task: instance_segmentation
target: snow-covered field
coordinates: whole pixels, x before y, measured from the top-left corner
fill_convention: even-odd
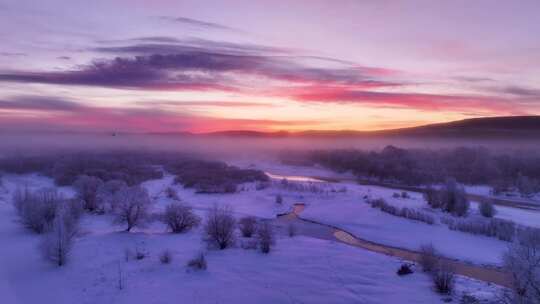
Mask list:
[[[201,227],[184,234],[170,234],[162,223],[155,222],[143,229],[135,229],[132,233],[121,232],[123,228],[111,224],[112,220],[109,215],[85,215],[81,222],[81,234],[77,239],[69,262],[62,268],[54,267],[41,258],[38,248],[41,237],[25,230],[19,222],[9,198],[18,185],[26,185],[31,188],[52,187],[54,183],[49,178],[33,175],[4,175],[0,195],[0,303],[36,303],[46,299],[48,303],[167,303],[175,302],[202,303],[438,303],[444,298],[434,292],[428,276],[418,271],[409,276],[399,277],[395,272],[403,261],[336,242],[300,236],[291,238],[284,234],[278,234],[275,249],[268,255],[238,247],[222,251],[209,250],[203,242]],[[420,209],[426,209],[421,195],[412,193],[409,199],[393,198],[391,189],[344,183],[348,192],[320,194],[285,190],[276,185],[257,192],[252,185],[245,185],[246,190],[233,194],[195,194],[193,190],[172,184],[173,176],[167,175],[162,179],[142,183],[154,201],[153,212],[160,212],[170,201],[165,194],[167,187],[174,187],[182,201],[189,203],[199,215],[204,216],[206,210],[215,205],[230,205],[237,216],[252,215],[263,218],[275,218],[277,214],[288,211],[294,203],[305,203],[307,207],[301,216],[343,228],[363,238],[384,244],[414,249],[430,241],[446,256],[476,263],[498,265],[507,243],[489,238],[452,231],[442,224],[430,225],[392,216],[371,207],[362,200],[364,196],[385,198],[389,203]],[[491,298],[496,288],[470,279],[458,277],[456,297],[467,291],[481,298]],[[536,215],[526,211],[499,208],[498,217],[534,222]],[[184,264],[200,252],[205,252],[208,262],[208,271],[188,270]],[[137,249],[147,252],[148,256],[142,260],[125,260],[125,251]],[[160,264],[158,257],[166,248],[173,253],[173,262],[169,265]],[[303,175],[293,168],[279,170],[278,174]],[[68,197],[75,193],[69,186],[59,190]],[[281,206],[275,203],[276,194],[281,194],[285,200]],[[121,291],[118,287],[120,272],[124,286]]]

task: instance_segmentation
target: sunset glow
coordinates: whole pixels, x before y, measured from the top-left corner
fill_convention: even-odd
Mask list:
[[[5,0],[0,3],[0,129],[30,131],[207,132],[225,130],[372,130],[396,128],[485,116],[538,115],[540,111],[540,25],[538,18],[540,2],[534,0],[517,2],[469,1],[352,1],[151,1],[27,1]]]

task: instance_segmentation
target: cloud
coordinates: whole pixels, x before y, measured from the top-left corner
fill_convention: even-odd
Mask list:
[[[498,97],[492,97],[468,95],[454,95],[415,93],[401,92],[388,92],[364,90],[352,89],[349,87],[338,86],[330,87],[312,87],[296,88],[284,93],[288,97],[301,102],[351,103],[363,104],[372,106],[385,107],[410,108],[431,111],[468,111],[475,110],[483,112],[489,111],[494,113],[517,114],[526,114],[522,110],[518,108],[509,100]]]
[[[200,20],[186,17],[181,17],[161,16],[160,19],[191,26],[204,29],[215,30],[240,31],[236,29],[228,26],[217,23],[205,21]]]
[[[7,57],[23,57],[28,55],[24,53],[14,52],[0,52],[0,56]]]
[[[521,97],[528,98],[532,97],[533,98],[540,98],[540,89],[535,89],[527,88],[519,86],[506,86],[508,87],[499,88],[498,91],[502,93],[514,95]]]
[[[17,96],[7,100],[0,100],[0,110],[23,110],[46,111],[72,111],[86,108],[83,105],[58,98],[49,97],[33,96]]]
[[[353,66],[334,68],[319,68],[306,66],[296,62],[287,56],[265,55],[260,52],[272,52],[272,50],[252,45],[245,45],[216,43],[212,48],[212,43],[202,40],[199,46],[176,44],[134,44],[126,46],[94,48],[95,51],[120,55],[116,58],[97,61],[65,71],[36,72],[32,71],[0,72],[0,81],[70,85],[79,85],[148,90],[211,90],[234,91],[240,89],[231,78],[251,77],[255,76],[266,79],[284,81],[294,84],[302,83],[337,84],[365,87],[397,86],[401,84],[377,79],[388,71],[371,67]]]
[[[78,85],[133,89],[160,90],[222,90],[227,91],[232,89],[223,84],[223,80],[218,77],[188,74],[183,72],[191,70],[219,69],[226,70],[234,69],[237,62],[226,58],[217,58],[210,56],[191,54],[181,55],[157,55],[144,57],[126,58],[118,57],[112,60],[98,61],[75,70],[56,72],[26,72],[0,73],[0,81],[4,81],[24,83],[35,83],[65,85]]]
[[[306,125],[314,122],[299,120],[244,119],[212,117],[194,114],[184,111],[168,111],[160,107],[167,104],[154,103],[138,104],[138,107],[125,107],[121,108],[89,106],[76,101],[69,101],[62,98],[52,97],[16,96],[6,100],[0,101],[0,130],[27,131],[94,131],[107,132],[115,131],[140,133],[153,132],[168,132],[191,131],[202,132],[232,129],[251,129],[266,130],[270,128],[285,128],[292,125]],[[218,101],[204,103],[192,102],[195,104],[219,105]],[[26,115],[25,111],[31,111],[34,115]],[[232,102],[222,102],[227,104]]]
[[[149,104],[162,106],[183,107],[197,107],[201,106],[210,107],[227,107],[225,108],[232,107],[274,107],[274,105],[269,103],[244,102],[236,101],[159,101],[157,102],[143,102],[137,103],[142,105],[145,104]]]

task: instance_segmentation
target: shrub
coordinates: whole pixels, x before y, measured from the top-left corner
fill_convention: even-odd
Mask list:
[[[63,197],[54,189],[43,189],[32,192],[27,188],[23,189],[25,190],[17,189],[13,197],[13,203],[21,219],[24,226],[37,233],[44,233],[52,224],[56,215],[58,206],[64,201]]]
[[[442,222],[448,225],[449,229],[469,233],[483,235],[489,237],[493,237],[503,241],[511,242],[513,240],[516,233],[516,226],[514,222],[506,220],[493,218],[486,220],[481,219],[467,220],[456,220],[449,218],[443,218]]]
[[[389,204],[383,199],[376,199],[374,200],[368,200],[367,203],[371,205],[373,208],[377,208],[386,213],[396,216],[407,218],[413,220],[420,221],[432,225],[434,224],[435,220],[432,216],[417,210],[404,207],[405,208],[400,208]]]
[[[196,192],[201,193],[231,193],[236,192],[238,184],[250,182],[265,182],[269,180],[268,176],[261,171],[249,169],[240,169],[221,162],[206,161],[200,160],[185,160],[168,165],[167,169],[171,172],[176,175],[175,182],[183,184],[187,188],[195,188]]]
[[[84,209],[91,211],[97,211],[100,207],[96,198],[99,188],[103,185],[103,181],[100,179],[95,177],[84,175],[78,176],[73,185],[77,193],[77,197],[81,199],[84,203]]]
[[[244,217],[239,220],[239,227],[243,237],[253,237],[251,236],[255,233],[257,226],[257,221],[255,217],[249,216],[248,217]]]
[[[462,304],[479,304],[481,303],[479,299],[474,296],[470,295],[471,294],[464,293],[461,298],[459,303]]]
[[[511,292],[504,293],[504,299],[509,303],[540,303],[540,234],[536,233],[522,233],[517,241],[513,243],[503,257],[503,263],[504,267],[512,276],[512,287]]]
[[[279,195],[276,195],[275,200],[276,203],[278,204],[282,204],[283,202],[283,198],[281,194],[277,194]]]
[[[195,270],[206,270],[207,268],[207,262],[204,254],[203,253],[199,253],[197,256],[192,259],[188,261],[187,266]]]
[[[267,221],[263,221],[265,222],[259,224],[257,230],[257,236],[261,252],[265,253],[269,253],[271,249],[271,246],[275,244],[273,228],[271,224]]]
[[[179,233],[187,231],[199,225],[201,220],[200,217],[194,214],[191,207],[181,203],[172,203],[167,206],[163,215],[162,216],[162,220],[168,227],[173,233]]]
[[[432,280],[436,291],[442,294],[451,294],[453,290],[454,286],[455,276],[454,272],[451,266],[447,263],[441,262],[431,274]]]
[[[205,225],[206,242],[207,241],[209,245],[214,245],[221,250],[225,249],[233,244],[235,240],[235,236],[234,232],[236,224],[236,221],[232,214],[232,210],[228,207],[223,207],[219,208],[216,205],[208,212]]]
[[[121,180],[109,180],[101,185],[97,190],[96,197],[96,204],[98,209],[97,211],[101,213],[107,212],[113,210],[115,206],[115,196],[119,191],[128,186],[125,182]]]
[[[479,210],[482,216],[489,218],[492,218],[496,213],[495,207],[494,207],[493,203],[483,201],[485,202],[481,202],[479,206]]]
[[[137,260],[141,260],[147,257],[147,252],[145,251],[141,248],[137,247],[135,251],[135,259]]]
[[[396,192],[395,191],[392,195],[393,198],[400,198],[400,194]]]
[[[59,266],[63,266],[66,262],[71,249],[73,240],[77,232],[77,222],[66,209],[61,209],[56,216],[51,229],[45,237],[42,243],[42,252],[45,258]]]
[[[132,151],[122,151],[111,153],[80,153],[75,155],[69,154],[65,155],[53,160],[54,166],[49,174],[54,178],[57,185],[65,186],[73,184],[76,179],[79,175],[84,175],[96,177],[103,181],[116,180],[122,180],[130,186],[137,185],[146,180],[161,178],[163,174],[160,169],[148,163],[151,162],[160,162],[160,160],[155,160],[149,155],[136,153]]]
[[[408,192],[402,191],[401,194],[401,198],[408,199],[406,198],[410,198],[410,196]]]
[[[467,213],[470,205],[465,192],[464,188],[455,181],[455,179],[449,179],[441,191],[441,201],[443,210],[457,216],[465,216]]]
[[[430,186],[428,186],[424,191],[424,198],[428,204],[431,208],[437,209],[442,207],[442,203],[441,196],[439,191]]]
[[[424,192],[424,197],[427,202],[432,208],[441,209],[456,216],[463,216],[467,215],[470,205],[464,187],[458,184],[455,179],[449,179],[439,191],[429,186]]]
[[[140,226],[144,226],[148,220],[149,216],[149,210],[151,203],[148,193],[145,189],[139,186],[135,186],[131,187],[127,187],[120,190],[115,196],[116,205],[114,210],[115,216],[114,222],[118,224],[127,224],[126,231],[130,231],[133,227]]]
[[[169,250],[165,250],[160,254],[159,259],[162,264],[170,264],[172,260],[172,256],[170,251]]]
[[[413,272],[411,268],[411,265],[405,263],[401,265],[397,272],[397,275],[401,276],[406,275],[414,273]]]
[[[423,272],[430,272],[434,270],[438,262],[438,254],[435,248],[432,244],[425,244],[420,247],[420,255],[419,262],[422,267]]]

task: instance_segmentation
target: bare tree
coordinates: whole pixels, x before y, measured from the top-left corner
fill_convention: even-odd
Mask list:
[[[191,207],[185,204],[176,202],[178,203],[174,203],[167,205],[165,211],[162,216],[162,220],[168,227],[173,233],[180,233],[191,229],[198,226],[201,220],[200,217],[194,214]]]
[[[147,191],[143,188],[139,186],[134,186],[132,187],[127,187],[120,190],[115,196],[116,205],[114,211],[115,217],[114,222],[118,224],[127,224],[126,231],[130,231],[133,227],[140,226],[144,226],[148,220],[149,216],[149,210],[151,203],[151,201]]]
[[[49,232],[45,237],[42,244],[42,252],[45,258],[59,266],[63,266],[66,262],[72,247],[72,243],[78,230],[78,224],[77,219],[73,218],[66,208],[62,207],[59,210],[54,220],[53,226]]]
[[[205,225],[206,241],[211,245],[215,245],[221,250],[225,249],[233,244],[235,240],[235,236],[234,232],[236,224],[236,221],[233,215],[230,207],[218,207],[216,205],[208,212]]]
[[[239,227],[243,237],[250,237],[255,233],[257,226],[257,222],[256,218],[252,216],[247,216],[249,217],[244,217],[239,220]]]
[[[103,184],[102,180],[96,177],[84,175],[79,175],[73,184],[73,186],[77,192],[77,196],[84,202],[84,208],[90,211],[97,211],[99,207],[96,197],[98,190]]]
[[[13,203],[24,225],[28,228],[37,233],[42,233],[49,229],[53,222],[59,205],[65,200],[55,189],[41,189],[34,192],[30,191],[27,187],[23,190],[17,189],[13,197]]]
[[[492,202],[485,202],[481,202],[479,206],[479,210],[482,216],[486,217],[491,218],[496,214],[496,210]]]
[[[517,241],[512,244],[507,253],[503,256],[504,267],[512,276],[512,292],[504,294],[504,300],[508,303],[531,304],[536,304],[540,303],[540,234],[531,232],[529,233],[522,233]]]
[[[258,239],[261,252],[265,253],[269,253],[271,249],[271,246],[275,244],[273,228],[271,224],[267,221],[265,221],[259,225],[257,229],[257,237]]]
[[[457,183],[454,178],[448,180],[442,190],[441,190],[443,210],[447,212],[451,213],[457,216],[465,216],[467,213],[470,205],[468,200],[463,186]]]
[[[442,294],[451,294],[453,291],[455,278],[454,271],[449,263],[441,262],[437,266],[431,273],[432,280],[436,291]]]

